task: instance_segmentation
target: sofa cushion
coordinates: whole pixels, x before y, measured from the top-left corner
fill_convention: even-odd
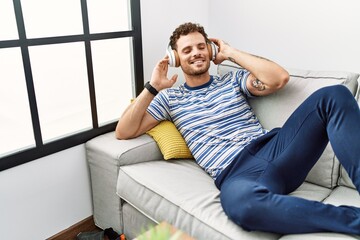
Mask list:
[[[339,183],[337,183],[341,186],[350,187],[348,188],[356,189],[356,188],[353,183],[348,174],[344,168],[345,167],[341,166],[340,170],[340,174]]]
[[[322,233],[318,233],[300,234],[292,234],[286,235],[280,238],[279,240],[348,240],[353,239],[351,240],[359,239],[358,236],[354,236],[338,233],[328,233],[320,232]]]
[[[219,196],[219,191],[215,186],[211,177],[206,173],[192,160],[172,160],[168,161],[154,161],[120,167],[119,176],[117,186],[117,194],[140,212],[155,222],[167,221],[197,239],[277,239],[278,235],[260,232],[249,232],[245,231],[228,219],[221,207]]]
[[[355,97],[356,97],[357,100],[360,107],[360,75],[357,80],[357,85],[358,85]]]
[[[354,95],[358,86],[357,79],[359,78],[359,74],[346,72],[324,71],[309,71],[293,69],[287,69],[290,75],[290,79],[287,85],[282,89],[268,96],[249,99],[249,102],[264,128],[271,129],[275,127],[281,127],[295,109],[313,92],[323,87],[338,84],[345,84]],[[336,187],[339,175],[339,164],[329,143],[323,154],[307,176],[306,180],[313,183],[330,188]],[[218,66],[218,74],[222,75],[229,71],[234,71],[240,67],[233,64],[224,64]]]
[[[156,126],[148,131],[147,134],[151,136],[155,140],[159,147],[161,152],[163,155],[165,160],[174,159],[183,159],[187,158],[188,159],[193,157],[184,139],[173,123],[169,121],[162,121]]]
[[[342,165],[340,171],[339,185],[349,187],[355,189],[356,189],[353,183],[348,174]],[[360,84],[359,84],[358,89],[356,97],[360,108]],[[360,76],[357,82],[360,83]]]
[[[264,127],[270,129],[276,127],[281,127],[283,124],[298,106],[309,96],[315,91],[323,87],[338,84],[343,84],[349,88],[353,95],[355,94],[357,87],[357,80],[358,75],[353,75],[352,73],[340,72],[323,72],[309,71],[293,70],[289,69],[290,79],[287,85],[282,89],[268,96],[249,99],[250,104],[254,110]]]
[[[136,209],[155,222],[167,221],[198,239],[258,239],[262,237],[266,239],[275,239],[276,235],[257,232],[246,232],[229,220],[223,211],[220,202],[219,195],[219,191],[215,186],[211,177],[202,170],[194,161],[188,160],[173,160],[169,161],[154,161],[120,167],[119,176],[117,186],[117,194]],[[331,190],[324,187],[309,183],[305,183],[290,195],[292,195],[312,200],[322,201],[330,195]],[[191,191],[188,190],[191,185]]]
[[[342,205],[346,205],[351,206],[360,207],[360,198],[359,193],[355,189],[343,186],[337,186],[331,193],[324,201],[326,203],[338,206]]]
[[[299,197],[310,200],[319,201],[323,201],[327,198],[328,198],[331,193],[332,190],[328,188],[310,183],[308,182],[304,182],[300,187],[293,192],[288,195]]]

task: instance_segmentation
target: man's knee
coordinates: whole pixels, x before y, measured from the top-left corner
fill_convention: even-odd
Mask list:
[[[323,113],[330,113],[351,111],[355,108],[358,108],[355,98],[347,87],[343,85],[335,85],[326,87],[323,88],[318,90],[318,91],[314,93],[319,104],[320,108]]]
[[[325,87],[317,91],[323,96],[323,97],[331,99],[335,99],[340,102],[345,101],[348,99],[352,99],[351,100],[354,98],[352,94],[349,89],[346,86],[339,84],[337,85],[336,85]]]

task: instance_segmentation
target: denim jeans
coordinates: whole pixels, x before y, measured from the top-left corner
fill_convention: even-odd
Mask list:
[[[257,230],[284,234],[318,232],[339,232],[353,234],[360,234],[360,208],[349,206],[336,206],[287,195],[301,185],[309,172],[321,155],[329,141],[337,157],[348,173],[358,191],[360,191],[360,115],[359,106],[349,90],[341,84],[320,89],[307,98],[295,111],[286,122],[283,127],[274,129],[267,134],[250,143],[219,176],[214,183],[221,191],[220,197],[223,209],[230,219],[247,230]]]

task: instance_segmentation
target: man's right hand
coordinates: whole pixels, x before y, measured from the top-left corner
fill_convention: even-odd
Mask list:
[[[152,86],[158,91],[160,91],[164,89],[169,88],[173,86],[177,80],[178,75],[177,74],[173,75],[169,80],[167,76],[168,70],[168,58],[167,56],[160,61],[158,63],[153,70],[150,82],[151,86]]]
[[[132,104],[129,105],[122,115],[118,122],[116,129],[116,137],[119,139],[127,139],[136,137],[144,133],[150,129],[160,123],[146,111],[149,105],[155,96],[146,89],[141,92],[141,93]],[[169,80],[167,76],[168,70],[168,58],[166,57],[156,65],[153,71],[150,83],[157,91],[172,87],[175,83],[177,79],[177,75],[176,74],[170,78]]]

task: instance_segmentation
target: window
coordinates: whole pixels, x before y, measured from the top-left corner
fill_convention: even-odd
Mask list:
[[[114,130],[118,118],[134,96],[140,93],[143,83],[140,7],[140,0],[109,0],[105,1],[91,0],[0,0],[0,7],[0,171],[82,143],[100,134]]]

